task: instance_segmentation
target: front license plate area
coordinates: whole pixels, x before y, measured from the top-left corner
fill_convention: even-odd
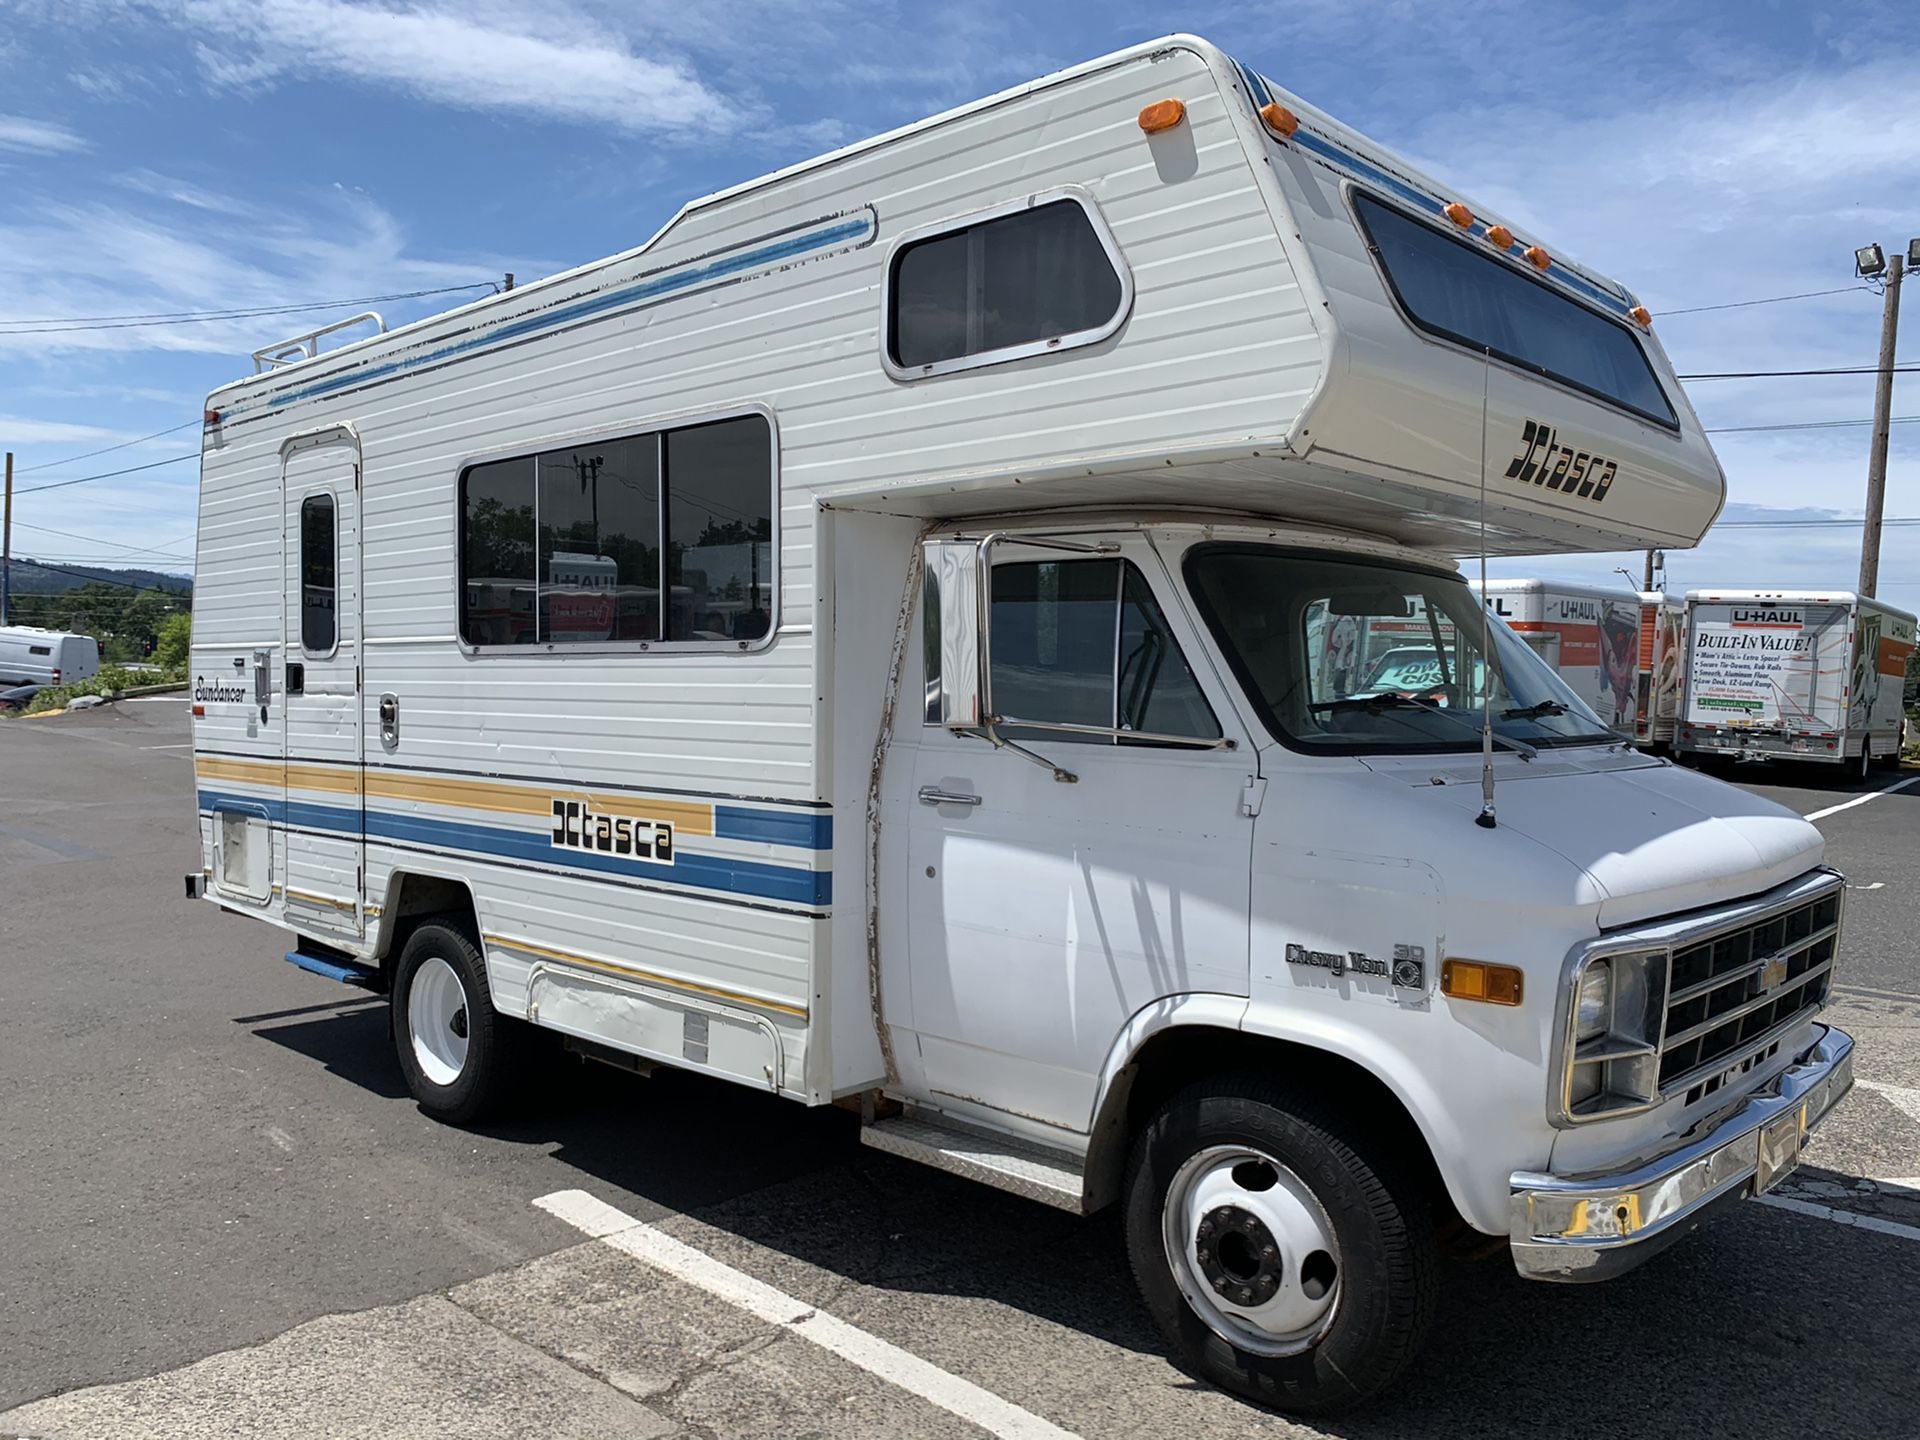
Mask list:
[[[1808,1104],[1804,1102],[1765,1125],[1759,1135],[1755,1188],[1755,1194],[1767,1193],[1783,1177],[1797,1167],[1806,1140]]]

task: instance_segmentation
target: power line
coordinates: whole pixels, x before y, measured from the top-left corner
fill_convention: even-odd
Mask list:
[[[75,539],[128,552],[135,555],[163,555],[170,552],[177,541],[154,547],[135,547],[95,537],[38,525],[16,520],[13,525],[18,528]],[[194,538],[188,535],[181,540]]]
[[[1714,526],[1714,530],[1740,528],[1828,528],[1861,527],[1866,523],[1863,519],[1784,520],[1720,521]],[[1894,517],[1882,519],[1883,526],[1911,526],[1920,525],[1920,517]]]
[[[1850,285],[1844,287],[1785,295],[1669,310],[1657,311],[1657,318],[1663,319],[1674,316],[1771,304],[1845,293],[1878,293],[1863,285]]]
[[[163,586],[141,585],[107,579],[98,575],[67,569],[57,565],[24,557],[15,560],[15,565],[68,576],[89,582],[142,592],[154,592],[164,594],[183,601],[188,599],[192,581],[182,579],[182,583],[187,586],[187,590],[174,590]]]
[[[418,298],[484,288],[499,289],[495,282],[489,281],[411,291],[290,305],[175,312],[151,312],[119,316],[102,316],[6,321],[0,319],[0,339],[6,336],[173,325],[245,319]]]
[[[1872,418],[1833,420],[1738,426],[1705,427],[1705,433],[1746,433],[1768,431],[1791,431],[1864,426],[1873,424]],[[1908,423],[1920,421],[1920,416],[1889,417],[1889,423]]]
[[[1690,374],[1676,376],[1683,381],[1705,381],[1734,379],[1853,375],[1876,375],[1882,373],[1882,367],[1876,366],[1822,368]],[[1896,365],[1886,368],[1893,373],[1908,373],[1920,370],[1920,365]]]
[[[16,495],[23,495],[125,475],[199,458],[199,452],[191,452],[142,465],[99,474],[56,481],[15,491]]]
[[[89,452],[19,468],[15,474],[23,474],[74,463],[137,445],[175,433],[180,430],[202,425],[203,420],[193,419],[159,432]]]

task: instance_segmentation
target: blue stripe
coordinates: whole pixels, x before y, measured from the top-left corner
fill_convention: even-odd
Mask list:
[[[822,907],[831,903],[832,872],[816,871],[680,850],[671,865],[552,847],[546,833],[522,831],[368,809],[364,816],[364,835],[369,838],[386,838],[599,873]],[[358,810],[201,790],[197,798],[201,810],[246,810],[285,824],[339,832],[352,839],[362,836],[362,814]]]
[[[716,837],[736,840],[753,841],[825,851],[832,847],[832,819],[830,815],[814,812],[780,812],[747,809],[717,804],[714,809],[714,828]]]
[[[1308,130],[1304,124],[1288,139],[1293,145],[1349,173],[1373,187],[1386,192],[1424,213],[1444,218],[1445,203],[1440,197],[1414,186],[1333,141]],[[1626,319],[1634,303],[1633,296],[1604,288],[1564,265],[1541,277],[1558,286],[1575,292],[1609,312]],[[1250,93],[1267,94],[1267,82],[1244,66],[1238,67],[1248,82]],[[1484,237],[1487,226],[1476,221],[1470,232]]]
[[[264,399],[265,408],[272,409],[358,387],[410,370],[430,365],[622,309],[639,308],[685,290],[739,276],[743,272],[773,264],[846,241],[864,240],[875,231],[875,221],[869,213],[804,234],[687,267],[657,272],[636,282],[518,320],[406,358],[358,368]],[[242,405],[237,411],[242,417],[253,407]]]

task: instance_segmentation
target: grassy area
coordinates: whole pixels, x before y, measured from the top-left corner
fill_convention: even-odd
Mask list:
[[[111,698],[130,688],[180,682],[186,680],[186,667],[182,665],[172,669],[132,671],[108,664],[91,678],[73,684],[41,690],[29,703],[24,712],[0,712],[0,719],[11,714],[37,714],[63,710],[71,699],[82,696],[95,695]]]

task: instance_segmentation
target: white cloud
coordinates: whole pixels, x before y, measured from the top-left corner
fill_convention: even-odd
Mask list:
[[[0,114],[0,149],[35,154],[56,155],[84,151],[92,147],[85,137],[57,123],[20,116]]]
[[[95,441],[111,444],[138,438],[133,434],[88,424],[46,421],[12,415],[0,414],[0,435],[9,445],[48,444],[72,444]]]
[[[338,0],[186,0],[183,4],[150,12],[194,34],[202,72],[216,85],[246,89],[295,78],[393,88],[427,102],[605,127],[622,133],[707,133],[730,130],[748,118],[675,57],[642,55],[619,32],[570,7],[530,3],[463,4],[423,3],[381,7]]]

